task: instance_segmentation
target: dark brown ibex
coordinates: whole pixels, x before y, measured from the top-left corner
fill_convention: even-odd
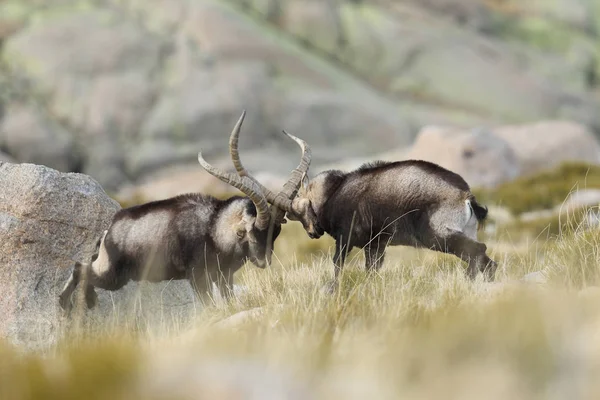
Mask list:
[[[230,155],[239,175],[222,171],[207,163],[200,152],[198,159],[203,168],[214,176],[242,191],[247,197],[236,196],[223,200],[197,193],[183,195],[122,209],[116,213],[109,228],[98,241],[96,252],[89,264],[76,263],[71,275],[59,297],[59,303],[64,310],[72,308],[71,297],[81,279],[85,282],[85,295],[87,306],[92,309],[98,300],[94,287],[112,291],[119,290],[131,280],[137,281],[144,280],[155,282],[174,279],[188,279],[202,300],[214,280],[223,296],[228,297],[230,293],[233,274],[248,260],[263,269],[270,262],[273,243],[280,233],[286,211],[293,211],[292,205],[303,176],[307,173],[311,158],[310,149],[304,141],[288,134],[302,149],[301,163],[292,173],[281,192],[275,194],[262,186],[244,169],[239,159],[237,140],[245,115],[245,111],[232,130],[230,142]],[[315,236],[310,227],[305,225],[308,233]]]
[[[336,240],[336,248],[334,256],[335,272],[331,288],[335,288],[347,254],[354,247],[363,248],[366,259],[365,265],[368,270],[381,268],[387,245],[403,245],[430,249],[455,255],[468,263],[467,276],[473,280],[480,270],[488,281],[494,281],[497,264],[486,255],[487,245],[477,241],[477,229],[486,218],[488,211],[477,202],[468,185],[461,176],[430,162],[415,160],[393,162],[375,162],[366,164],[351,172],[331,170],[320,173],[294,198],[295,207],[286,214],[290,220],[303,220],[305,225],[310,221],[317,231],[324,230]]]

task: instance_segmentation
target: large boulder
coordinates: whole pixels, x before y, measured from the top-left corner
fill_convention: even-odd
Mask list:
[[[582,125],[568,121],[542,121],[538,123],[514,126],[504,126],[494,129],[494,134],[507,142],[515,150],[523,174],[530,174],[553,168],[567,161],[577,161],[595,164],[600,163],[600,145],[592,132]]]
[[[112,216],[120,207],[116,202],[107,196],[100,185],[89,176],[73,173],[62,173],[39,165],[0,163],[0,294],[0,314],[0,335],[7,337],[11,342],[30,348],[41,348],[55,343],[60,333],[62,311],[58,305],[58,295],[71,271],[74,261],[88,261],[93,253],[96,241],[103,231],[109,226]],[[188,282],[176,282],[169,285],[147,285],[129,284],[121,291],[112,293],[98,290],[99,302],[97,308],[88,313],[89,321],[107,321],[108,316],[117,315],[127,318],[133,315],[120,308],[130,306],[142,289],[150,291],[144,297],[144,306],[136,310],[138,316],[166,315],[158,312],[182,312],[195,301]]]
[[[420,159],[436,163],[443,167],[459,174],[473,187],[493,187],[513,179],[519,175],[520,171],[518,160],[514,150],[506,141],[497,137],[485,129],[478,129],[469,131],[433,126],[429,126],[420,131],[413,146],[404,157],[411,159]]]

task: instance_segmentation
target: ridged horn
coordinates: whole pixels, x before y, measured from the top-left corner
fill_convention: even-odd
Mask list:
[[[252,179],[248,179],[248,177],[241,177],[218,169],[210,164],[204,159],[201,150],[198,154],[198,160],[202,167],[209,173],[224,182],[238,189],[248,196],[254,203],[257,211],[257,215],[255,223],[256,228],[260,230],[266,229],[269,225],[270,220],[269,207],[267,201],[262,193],[261,189]]]
[[[259,182],[249,174],[243,165],[239,156],[238,144],[241,125],[245,116],[245,110],[241,116],[231,134],[230,141],[230,153],[232,161],[240,177],[247,177],[253,180],[262,191],[268,203],[272,204],[286,211],[291,211],[292,200],[296,195],[301,183],[309,168],[312,155],[310,147],[304,140],[300,139],[284,130],[282,132],[288,137],[296,142],[300,147],[302,151],[302,155],[300,163],[292,173],[286,182],[282,190],[277,194],[274,193]]]
[[[229,147],[230,155],[235,168],[239,176],[250,176],[246,170],[242,164],[239,155],[238,146],[239,136],[243,122],[245,118],[246,110],[243,110],[242,114],[233,129],[230,136]]]

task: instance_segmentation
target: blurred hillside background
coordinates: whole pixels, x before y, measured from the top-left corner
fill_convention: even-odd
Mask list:
[[[565,160],[598,164],[600,128],[600,1],[596,0],[207,0],[199,1],[173,0],[0,0],[0,159],[43,164],[62,171],[84,172],[97,179],[108,192],[127,201],[158,198],[193,190],[216,192],[230,190],[200,169],[195,158],[200,148],[214,164],[231,169],[227,153],[228,135],[243,109],[248,111],[240,145],[244,163],[268,185],[277,186],[298,161],[299,149],[279,132],[285,129],[306,140],[313,148],[312,174],[330,166],[353,167],[373,158],[396,160],[408,157],[429,159],[463,174],[473,187],[494,187],[518,177],[557,166]]]
[[[600,0],[0,0],[0,399],[234,399],[245,398],[280,399],[427,399],[600,399],[600,142]],[[331,237],[310,240],[298,222],[285,224],[275,246],[274,265],[263,271],[248,265],[236,275],[236,299],[206,306],[198,304],[187,281],[130,284],[118,292],[99,291],[99,307],[65,318],[56,301],[75,260],[90,260],[96,241],[120,205],[124,206],[196,190],[225,197],[235,191],[206,173],[196,162],[200,148],[209,162],[232,171],[227,138],[243,109],[248,111],[240,141],[240,157],[251,172],[267,186],[278,189],[301,155],[297,146],[281,134],[282,128],[306,140],[313,149],[311,176],[328,167],[353,168],[368,160],[428,159],[463,175],[491,215],[480,237],[499,266],[496,283],[466,280],[459,258],[399,246],[389,250],[384,268],[375,275],[364,272],[362,251],[350,253],[339,291],[334,297],[320,290],[333,274]],[[42,164],[62,172],[82,172],[94,178],[60,174],[42,166],[5,164],[1,161]]]

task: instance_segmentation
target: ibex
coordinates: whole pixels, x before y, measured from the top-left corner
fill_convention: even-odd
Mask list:
[[[488,281],[494,281],[497,264],[486,255],[487,245],[477,241],[477,230],[487,217],[488,210],[478,203],[469,186],[461,176],[430,162],[415,160],[367,163],[351,173],[333,170],[321,172],[294,199],[295,207],[286,213],[289,220],[303,220],[304,226],[310,221],[317,231],[325,231],[337,241],[333,260],[335,267],[334,280],[330,283],[329,290],[335,289],[347,254],[353,247],[363,248],[366,260],[365,265],[366,270],[379,269],[383,262],[387,245],[401,245],[430,249],[455,255],[468,263],[467,276],[473,280],[480,270]]]
[[[136,281],[144,280],[154,282],[187,279],[202,300],[214,281],[223,296],[229,297],[233,275],[248,259],[259,268],[265,268],[270,262],[273,243],[280,233],[286,211],[293,211],[292,204],[302,180],[308,170],[311,159],[310,149],[305,142],[287,133],[302,149],[301,162],[291,175],[280,193],[275,194],[265,188],[249,175],[240,162],[237,147],[239,133],[245,116],[245,110],[230,135],[230,153],[238,175],[219,170],[204,160],[201,151],[198,155],[199,162],[206,171],[243,192],[248,197],[236,196],[223,200],[197,193],[187,194],[122,209],[116,213],[108,229],[98,241],[96,251],[89,264],[75,263],[72,273],[59,297],[60,306],[67,311],[73,306],[70,299],[80,280],[84,279],[87,308],[93,308],[98,300],[94,287],[112,291],[119,290],[131,280]],[[305,228],[310,235],[317,235],[309,225],[305,223]]]

